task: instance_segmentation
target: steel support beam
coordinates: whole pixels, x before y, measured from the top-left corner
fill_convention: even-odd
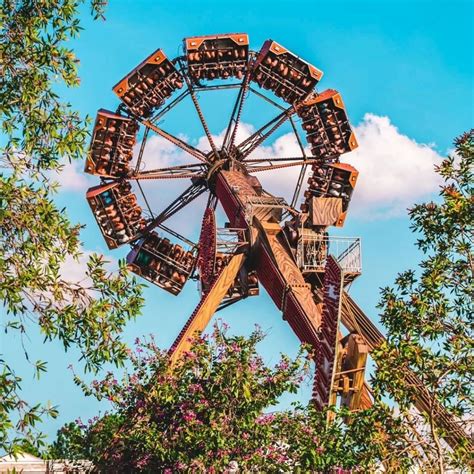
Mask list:
[[[237,151],[236,155],[238,160],[243,161],[248,156],[260,145],[268,138],[284,123],[295,113],[294,108],[290,107],[280,114],[268,122],[253,134],[237,146]]]
[[[156,133],[172,143],[176,146],[202,162],[207,163],[208,161],[206,154],[190,145],[179,138],[165,131],[148,120],[140,122],[146,127],[152,130]]]

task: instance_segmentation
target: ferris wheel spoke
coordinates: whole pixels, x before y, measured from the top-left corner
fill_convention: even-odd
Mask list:
[[[238,160],[242,161],[254,151],[259,146],[266,140],[284,123],[295,113],[294,107],[292,106],[268,122],[253,134],[237,146],[237,154]]]
[[[217,196],[213,193],[210,192],[208,198],[206,209],[209,208],[215,210],[217,206],[218,202]]]
[[[306,174],[308,163],[309,162],[305,162],[301,168],[298,178],[294,193],[291,202],[291,207],[295,207],[299,198],[299,197],[303,183],[304,178]]]
[[[272,157],[254,158],[250,158],[245,161],[247,163],[263,163],[267,162],[267,163],[288,161],[286,162],[295,161],[305,161],[307,158],[303,156],[296,156],[294,157]]]
[[[141,143],[139,153],[137,159],[136,165],[134,171],[134,173],[138,173],[142,161],[145,148],[150,128],[145,128],[144,134]]]
[[[305,149],[299,133],[295,124],[293,117],[290,116],[289,118],[291,126],[293,130],[295,136],[302,155],[305,159],[307,157]]]
[[[207,157],[208,161],[213,162],[219,160],[220,156],[217,148],[215,144],[208,126],[201,108],[189,76],[187,74],[183,74],[187,85],[187,89],[190,95],[203,129],[210,145],[213,153],[213,157]]]
[[[270,171],[278,169],[293,167],[297,166],[301,166],[304,168],[309,164],[316,162],[315,160],[308,160],[304,161],[300,160],[296,160],[294,161],[284,162],[282,163],[273,161],[266,165],[260,164],[255,164],[251,163],[251,164],[247,166],[247,170],[252,173],[264,171]],[[292,207],[294,207],[293,200],[292,202]],[[265,160],[262,161],[265,162]]]
[[[249,87],[249,91],[251,92],[262,99],[276,107],[278,109],[283,111],[286,110],[282,105],[272,99],[256,89],[252,87]]]
[[[208,163],[208,160],[206,154],[179,138],[165,131],[148,120],[140,122],[146,127],[152,130],[159,135],[172,143],[176,146],[204,163]]]
[[[175,237],[188,245],[193,248],[197,248],[198,244],[190,240],[181,234],[163,224],[159,224],[157,227],[162,230],[169,234],[174,236]]]
[[[203,181],[191,184],[188,188],[163,210],[160,214],[153,218],[144,231],[145,234],[164,222],[172,216],[181,210],[207,190],[207,188]]]
[[[150,119],[153,123],[156,123],[165,115],[177,105],[188,95],[189,95],[189,91],[185,90],[170,103],[165,107],[159,110],[157,114]]]
[[[300,196],[302,185],[303,187],[303,181],[306,174],[306,171],[308,167],[308,163],[305,163],[301,168],[300,173],[298,177],[298,181],[296,183],[295,189],[293,193],[293,197],[291,199],[291,207],[295,207],[298,200]],[[292,117],[290,117],[291,128],[292,128],[299,146],[302,154],[307,160],[306,153],[303,143],[297,129],[294,121]]]
[[[132,174],[129,179],[133,180],[154,179],[166,179],[195,178],[201,178],[205,176],[205,169],[203,165],[199,164],[188,164],[186,165],[180,165],[162,168],[146,170]]]
[[[248,94],[247,94],[250,82],[251,72],[251,68],[249,67],[245,76],[241,84],[239,92],[235,103],[233,109],[225,135],[222,149],[223,147],[229,154],[232,153],[240,120],[243,108],[243,105]]]
[[[129,177],[130,180],[146,180],[169,179],[198,179],[206,177],[205,173],[191,172],[187,172],[181,171],[183,172],[163,173],[165,172],[147,173],[142,173]]]
[[[304,178],[306,174],[307,168],[308,163],[305,163],[302,167],[300,171],[296,185],[291,202],[291,206],[295,207],[299,198]],[[299,133],[292,117],[290,117],[290,122],[295,136],[302,154],[306,161],[307,158],[304,146]]]
[[[199,84],[194,85],[193,88],[195,92],[202,92],[218,90],[222,90],[237,89],[241,87],[241,82],[237,82],[239,83],[221,84],[209,84],[205,85]]]

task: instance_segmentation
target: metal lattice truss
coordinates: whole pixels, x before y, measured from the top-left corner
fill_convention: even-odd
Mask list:
[[[343,226],[358,174],[351,165],[339,162],[341,155],[358,147],[341,96],[337,91],[329,89],[319,94],[315,88],[323,73],[273,40],[266,41],[258,52],[250,49],[246,33],[185,38],[183,55],[170,60],[160,48],[145,59],[113,88],[122,103],[115,112],[99,109],[85,168],[86,172],[100,177],[101,183],[87,192],[87,199],[109,248],[129,244],[132,248],[126,260],[132,271],[174,295],[178,294],[190,277],[199,279],[202,299],[170,349],[172,364],[178,363],[183,352],[189,348],[191,336],[203,331],[215,312],[248,297],[258,295],[261,283],[300,340],[313,345],[316,368],[313,397],[315,405],[321,409],[330,404],[341,404],[356,410],[372,405],[370,390],[364,378],[367,355],[381,337],[374,325],[351,301],[346,292],[348,286],[361,272],[360,240],[328,236],[329,226]],[[167,115],[185,100],[191,100],[209,147],[202,150],[165,129]],[[223,125],[225,131],[220,144],[212,134],[199,102],[200,94],[236,89],[236,97],[230,116]],[[208,194],[199,241],[194,243],[164,223],[204,193]],[[149,138],[153,133],[180,150],[192,161],[188,164],[151,168],[144,167],[144,156]],[[282,172],[289,167],[300,167],[290,203],[263,190],[255,174],[264,171]],[[152,209],[142,185],[146,180],[188,180],[189,186],[175,199],[162,209]],[[250,96],[275,108],[274,117],[239,143],[238,132],[245,106]],[[300,152],[299,157],[258,156],[260,146],[285,125],[291,129]],[[228,218],[225,228],[218,228],[214,211],[219,202]],[[448,416],[440,409],[438,418],[443,426],[453,428]],[[427,408],[426,394],[420,389],[419,408]],[[461,434],[452,428],[448,441],[458,442]],[[305,179],[308,185],[304,191],[301,206],[297,209]],[[344,337],[340,322],[349,330]]]

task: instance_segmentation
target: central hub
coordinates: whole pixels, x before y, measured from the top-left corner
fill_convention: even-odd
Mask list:
[[[209,153],[208,158],[208,168],[207,173],[206,180],[210,189],[214,188],[215,179],[218,174],[221,170],[232,170],[245,171],[246,169],[245,165],[241,162],[232,157],[225,149],[219,150],[219,156],[217,160],[213,152]]]

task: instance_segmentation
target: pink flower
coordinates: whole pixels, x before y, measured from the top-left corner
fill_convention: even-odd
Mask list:
[[[77,425],[81,428],[85,428],[86,426],[82,421],[80,417],[75,420],[75,421]]]
[[[224,332],[228,330],[229,328],[229,324],[228,324],[221,319],[219,319],[219,321],[221,324],[222,332]]]
[[[301,429],[302,432],[306,434],[311,435],[313,432],[312,428],[308,426],[302,426]]]
[[[241,351],[241,349],[238,344],[234,342],[235,343],[232,343],[230,347],[232,351],[236,353],[240,353]]]
[[[283,371],[287,370],[289,367],[288,361],[284,360],[282,360],[277,364],[276,368]]]
[[[190,393],[194,393],[201,392],[202,390],[202,388],[200,384],[190,384],[188,388],[190,392]]]
[[[275,415],[273,414],[263,414],[256,419],[256,423],[260,425],[264,425],[272,423],[275,419]]]
[[[187,410],[183,415],[184,420],[187,422],[188,422],[192,421],[196,419],[196,414],[191,410]]]
[[[136,462],[136,467],[139,469],[141,469],[147,466],[148,463],[151,456],[148,454],[146,454]]]
[[[255,373],[259,367],[260,365],[260,361],[257,359],[252,359],[249,364],[249,370],[251,373]]]

